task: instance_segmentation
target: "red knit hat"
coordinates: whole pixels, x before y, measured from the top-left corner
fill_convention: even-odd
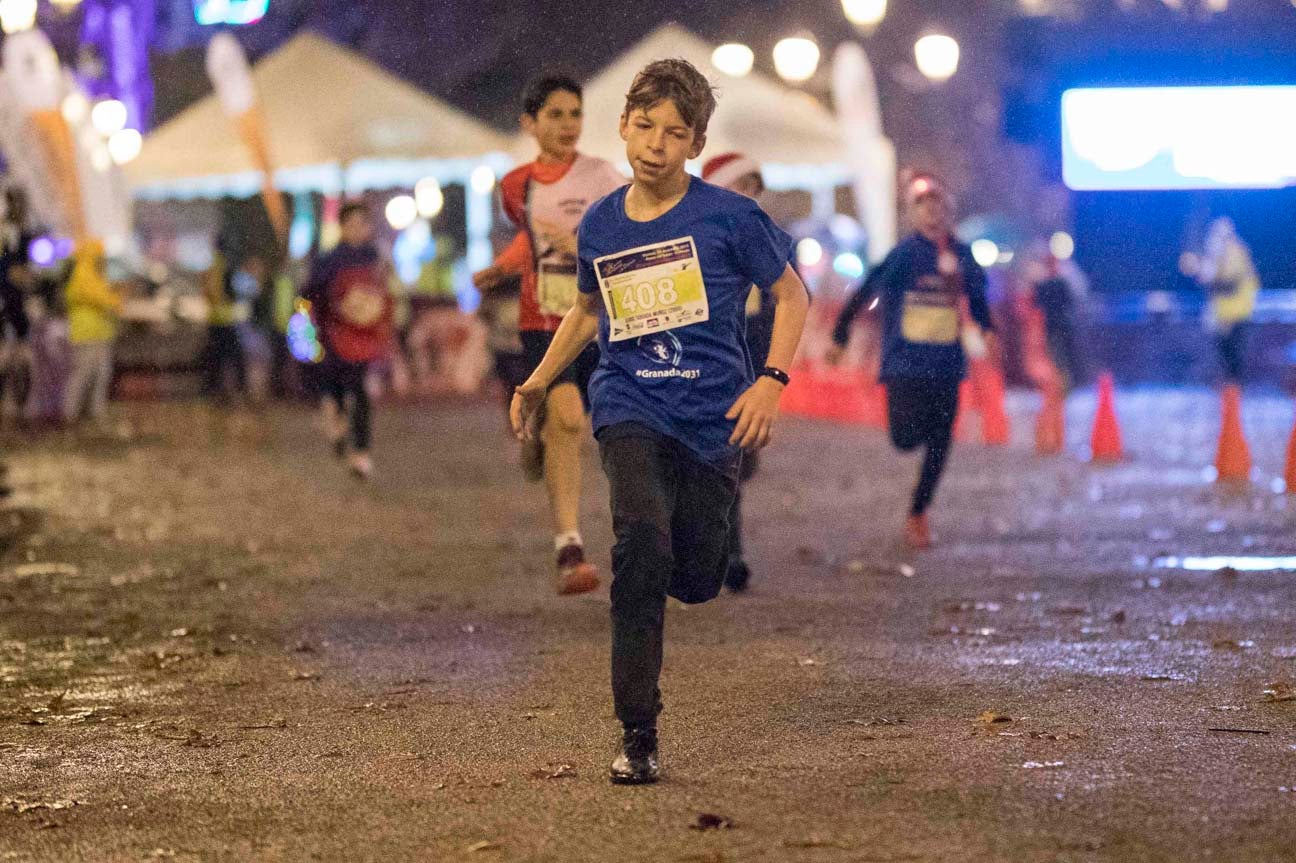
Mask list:
[[[704,164],[702,172],[702,180],[726,188],[731,188],[739,179],[750,174],[760,174],[760,165],[754,160],[740,153],[734,152],[729,152],[712,157]]]

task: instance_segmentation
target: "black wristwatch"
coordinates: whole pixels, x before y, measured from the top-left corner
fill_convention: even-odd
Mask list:
[[[765,366],[757,375],[771,378],[776,381],[785,386],[789,385],[790,379],[789,374],[780,369],[770,366]]]

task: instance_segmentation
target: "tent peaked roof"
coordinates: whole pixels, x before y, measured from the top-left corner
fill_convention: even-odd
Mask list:
[[[728,151],[741,151],[763,163],[787,165],[837,165],[846,159],[837,121],[832,112],[808,94],[786,86],[754,70],[741,79],[724,74],[712,65],[713,46],[682,26],[670,22],[659,27],[589,81],[584,88],[584,128],[581,150],[622,164],[626,153],[616,125],[635,74],[652,60],[683,57],[694,65],[717,87],[717,107],[709,125],[703,159]]]
[[[270,154],[277,170],[329,164],[345,165],[363,159],[416,159],[423,160],[477,158],[491,152],[507,152],[509,141],[491,128],[387,72],[355,53],[311,32],[296,37],[255,65],[253,76],[266,122]],[[248,151],[213,93],[147,136],[141,156],[126,167],[129,179],[137,186],[165,184],[185,179],[239,174],[254,170]]]

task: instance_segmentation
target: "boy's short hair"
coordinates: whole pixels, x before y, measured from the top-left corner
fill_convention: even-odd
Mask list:
[[[360,201],[351,201],[342,205],[339,211],[338,220],[338,224],[344,224],[352,215],[361,215],[367,219],[371,219],[371,214],[368,206],[364,203]]]
[[[545,75],[530,82],[524,91],[523,104],[523,112],[533,118],[537,117],[550,96],[555,92],[561,91],[570,92],[578,98],[583,100],[583,93],[581,85],[572,78],[565,75]]]
[[[637,74],[626,97],[625,116],[637,109],[645,111],[666,100],[672,101],[686,125],[690,127],[698,138],[705,136],[708,124],[716,106],[714,89],[706,77],[685,59],[665,59],[650,63]]]

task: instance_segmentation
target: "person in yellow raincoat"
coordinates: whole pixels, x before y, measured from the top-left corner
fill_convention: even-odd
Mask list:
[[[118,328],[118,320],[123,301],[120,293],[113,288],[106,275],[104,247],[98,240],[87,240],[75,250],[73,268],[66,287],[66,300],[72,357],[70,377],[64,396],[64,419],[69,422],[76,422],[84,416],[95,422],[101,422],[105,414],[113,368],[113,348]]]

